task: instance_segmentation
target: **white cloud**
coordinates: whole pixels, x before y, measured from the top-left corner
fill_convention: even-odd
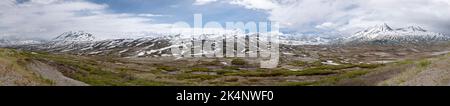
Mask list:
[[[315,28],[324,29],[333,29],[337,27],[337,25],[333,23],[329,22],[326,22],[322,24],[316,26]]]
[[[163,17],[167,15],[155,14],[137,14],[137,16],[146,17]]]
[[[231,0],[230,4],[239,5],[246,7],[244,8],[253,9],[257,9],[270,10],[278,7],[278,4],[277,4],[271,0]]]
[[[9,8],[13,8],[15,6],[16,2],[15,0],[2,0],[4,1],[0,2],[0,13],[3,13],[5,9]]]
[[[449,29],[450,29],[450,0],[230,0],[230,4],[234,4],[243,6],[249,9],[265,10],[269,15],[268,19],[272,21],[276,21],[280,22],[283,28],[304,32],[323,30],[325,27],[330,28],[334,28],[334,30],[349,34],[361,29],[378,24],[387,23],[396,27],[401,27],[409,25],[421,25],[433,31],[450,33]],[[333,23],[332,27],[329,26]]]
[[[61,0],[29,0],[33,3],[40,4],[49,4],[54,3],[59,1]]]
[[[216,0],[195,0],[194,5],[203,5],[207,4],[218,1]]]
[[[18,4],[16,2],[1,0],[0,5],[11,4],[13,5],[6,8],[1,5],[0,16],[0,35],[5,36],[12,36],[20,38],[38,37],[41,38],[51,38],[67,31],[79,31],[79,30],[93,33],[97,35],[101,38],[107,39],[113,35],[120,35],[120,33],[141,32],[162,32],[167,31],[170,25],[166,24],[158,24],[152,23],[152,19],[148,17],[143,17],[143,15],[148,16],[150,14],[120,14],[107,12],[108,6],[103,4],[98,4],[89,2],[82,0],[32,0],[28,2]],[[153,14],[153,16],[159,16],[154,14]]]
[[[378,24],[387,23],[395,27],[402,27],[408,25],[419,25],[433,31],[450,33],[450,4],[450,0],[230,0],[226,1],[219,1],[222,3],[226,2],[229,4],[241,6],[248,9],[259,10],[265,12],[269,15],[267,18],[272,21],[276,21],[280,23],[282,28],[300,32],[321,31],[338,31],[349,34],[364,28]],[[73,31],[82,30],[106,37],[112,33],[143,32],[165,32],[170,26],[170,24],[158,24],[154,23],[152,18],[156,17],[167,16],[158,14],[121,14],[108,12],[108,5],[94,3],[83,0],[33,0],[23,3],[17,3],[16,0],[0,0],[0,36],[41,37],[49,38],[67,31]],[[196,0],[194,5],[205,5],[219,0]]]

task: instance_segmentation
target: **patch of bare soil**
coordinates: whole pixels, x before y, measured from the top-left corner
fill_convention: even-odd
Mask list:
[[[31,61],[27,66],[28,69],[33,71],[37,73],[44,78],[52,81],[54,86],[88,86],[88,84],[69,78],[65,76],[60,72],[53,67],[43,63],[39,61]]]
[[[42,78],[34,73],[27,70],[23,69],[23,67],[14,60],[11,60],[3,58],[0,57],[0,86],[31,86],[46,85],[50,85],[50,83],[46,80]]]
[[[40,83],[35,81],[34,81],[27,78],[28,77],[14,70],[12,65],[10,64],[0,63],[0,85],[3,86],[12,86],[23,85],[30,86],[37,85]]]

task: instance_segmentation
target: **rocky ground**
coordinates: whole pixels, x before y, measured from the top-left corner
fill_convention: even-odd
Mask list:
[[[87,86],[88,84],[78,81],[72,79],[65,76],[60,72],[51,66],[47,64],[41,62],[28,57],[26,53],[20,52],[14,50],[0,49],[0,85],[7,86],[40,86],[44,85],[45,86],[49,85],[60,86]]]

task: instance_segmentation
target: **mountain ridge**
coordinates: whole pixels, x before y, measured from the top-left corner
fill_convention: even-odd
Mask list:
[[[385,44],[391,44],[412,43],[430,43],[442,41],[446,41],[450,40],[450,37],[441,33],[431,32],[428,31],[419,26],[410,26],[402,28],[393,28],[386,24],[382,24],[384,25],[379,25],[365,29],[354,34],[349,37],[345,38],[345,42],[348,43],[364,43]]]
[[[172,47],[175,40],[191,41],[204,39],[208,39],[225,36],[223,35],[213,35],[205,34],[192,39],[190,35],[181,35],[149,36],[144,36],[133,38],[112,39],[98,40],[94,34],[82,31],[70,31],[61,34],[53,39],[45,42],[16,45],[11,47],[27,50],[47,51],[57,53],[68,53],[82,55],[113,55],[123,57],[136,57],[159,56],[166,56],[170,54],[170,48]],[[377,45],[382,44],[407,44],[411,43],[418,44],[425,44],[443,41],[449,41],[450,37],[440,33],[430,32],[419,26],[410,26],[402,28],[393,28],[386,24],[380,24],[382,25],[377,25],[358,32],[348,37],[343,36],[327,37],[325,36],[312,34],[308,35],[284,34],[280,36],[280,44],[283,46],[312,45],[324,45],[347,44],[373,44]],[[245,42],[236,42],[237,45],[245,45]],[[6,40],[0,40],[0,42],[11,42]],[[246,35],[247,36],[258,36],[256,34]],[[190,45],[176,45],[179,46],[187,47]],[[239,51],[242,52],[253,52],[251,51]],[[14,44],[9,43],[8,46]]]

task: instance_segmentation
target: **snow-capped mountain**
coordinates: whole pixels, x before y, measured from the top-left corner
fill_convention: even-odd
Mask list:
[[[53,40],[43,44],[39,45],[31,45],[27,47],[21,47],[22,49],[25,48],[29,50],[36,50],[52,52],[57,53],[68,53],[82,55],[111,55],[124,57],[135,56],[139,56],[156,55],[156,53],[152,54],[146,52],[154,50],[152,51],[160,50],[157,54],[164,54],[163,51],[168,53],[167,49],[162,50],[161,48],[164,48],[170,46],[169,39],[164,37],[151,37],[131,39],[120,39],[98,40],[94,40],[95,36],[91,34],[87,33],[81,33],[81,35],[74,35],[73,34],[64,34],[58,37]],[[67,37],[66,35],[71,35]]]
[[[238,35],[230,34],[226,35],[214,34],[204,34],[194,37],[191,35],[183,35],[179,34],[175,35],[157,36],[151,36],[136,38],[116,39],[100,40],[96,40],[94,35],[89,33],[81,32],[68,32],[63,34],[48,42],[36,45],[29,45],[17,47],[16,48],[28,50],[32,50],[45,51],[56,53],[66,53],[82,55],[105,55],[125,57],[142,57],[167,56],[171,53],[170,49],[174,46],[182,47],[203,48],[201,45],[196,44],[192,46],[192,41],[198,41],[203,42],[209,39],[214,39],[226,37],[228,38],[230,37],[234,38],[240,36]],[[246,43],[245,41],[234,42],[237,45],[241,45],[238,47],[245,47]],[[250,51],[245,49],[233,50],[236,52],[256,52],[254,51]],[[215,52],[211,51],[206,51],[204,49],[202,54],[193,54],[196,55],[201,55]],[[178,41],[186,42],[183,44],[174,44]],[[247,35],[250,36],[257,36],[258,34]]]
[[[94,35],[93,37],[93,34],[82,31],[69,31],[71,32],[66,32],[53,39],[53,41],[94,41],[96,39]]]
[[[202,46],[197,44],[193,46],[191,43],[194,41],[199,41],[203,42],[209,39],[224,38],[222,37],[233,38],[244,34],[204,34],[194,37],[192,35],[182,34],[167,34],[163,36],[159,35],[149,35],[133,38],[110,39],[104,40],[98,40],[94,34],[81,31],[71,31],[62,34],[49,41],[43,42],[26,41],[14,42],[10,40],[0,40],[0,44],[16,45],[11,47],[21,49],[29,50],[46,51],[56,53],[66,53],[82,55],[102,55],[126,57],[142,57],[167,56],[172,53],[170,50],[173,46],[193,48],[202,48]],[[450,40],[450,37],[440,33],[430,32],[418,26],[413,26],[395,29],[385,24],[368,28],[353,35],[348,37],[343,37],[340,35],[331,36],[324,34],[284,34],[280,36],[280,42],[281,46],[313,45],[323,45],[339,43],[365,43],[386,44],[409,43],[414,43],[431,42],[446,41]],[[248,39],[245,41],[238,41],[234,43],[240,47],[246,47]],[[234,52],[257,52],[246,49],[239,48],[234,50]],[[255,36],[259,36],[262,34],[248,34],[247,37]],[[214,53],[213,51],[203,51],[203,54]],[[185,42],[185,44],[176,44],[173,42],[178,42],[180,41]],[[257,44],[253,41],[250,41],[254,44]],[[203,55],[201,54],[193,54],[196,55]]]
[[[31,45],[35,45],[39,44],[46,45],[45,47],[50,47],[50,46],[54,47],[73,44],[87,43],[92,42],[96,40],[95,36],[92,34],[81,31],[69,31],[71,32],[66,32],[62,34],[51,40],[40,40],[24,39],[12,37],[6,37],[2,39],[0,39],[0,46],[6,47],[17,46]]]
[[[10,45],[10,41],[5,39],[0,39],[0,47],[6,46]]]
[[[362,31],[360,31],[351,36],[347,38],[345,38],[345,42],[350,43],[366,43],[387,44],[408,43],[431,43],[450,40],[450,37],[445,35],[441,33],[430,32],[426,30],[419,26],[411,26],[403,28],[399,28],[395,29],[385,24],[368,28]]]
[[[0,47],[14,46],[21,45],[26,45],[39,44],[43,42],[44,41],[36,40],[12,40],[4,39],[0,39]]]
[[[280,36],[280,43],[286,45],[325,45],[330,43],[334,40],[338,38],[337,37],[329,36],[323,36],[316,34],[311,34],[307,35],[301,34],[284,34]]]
[[[86,43],[94,42],[96,39],[96,38],[93,34],[82,31],[68,31],[70,32],[66,32],[47,42],[45,44],[47,48],[53,48],[61,46],[70,45]]]

